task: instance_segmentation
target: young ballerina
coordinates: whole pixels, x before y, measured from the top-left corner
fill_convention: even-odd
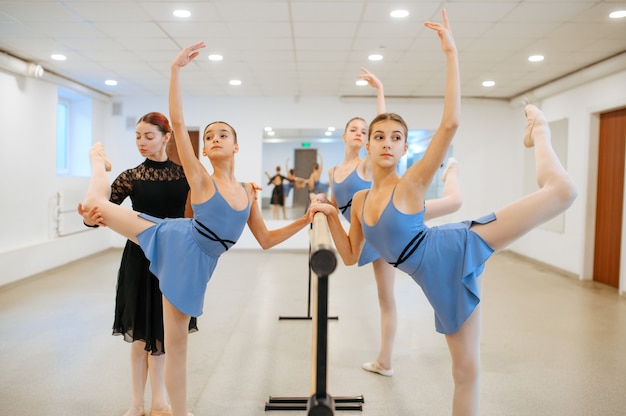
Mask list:
[[[283,219],[287,219],[286,215],[284,187],[283,182],[290,180],[281,174],[280,170],[281,170],[280,166],[276,166],[276,171],[275,175],[271,176],[265,170],[265,175],[269,178],[268,185],[274,185],[272,192],[270,203],[272,207],[272,219],[279,219],[279,212],[282,207]]]
[[[370,188],[372,179],[372,163],[369,154],[361,159],[360,154],[367,137],[367,123],[363,118],[355,117],[348,121],[342,138],[345,144],[344,159],[340,164],[329,169],[330,203],[337,207],[346,220],[350,221],[352,198],[357,191]],[[363,363],[363,369],[385,376],[392,376],[394,372],[392,364],[393,347],[397,328],[397,311],[395,297],[395,268],[381,258],[370,245],[365,244],[358,261],[359,266],[371,263],[376,281],[381,323],[381,334],[380,349],[376,360]],[[448,214],[457,211],[463,202],[457,178],[457,162],[451,158],[444,173],[445,178],[442,199],[426,200],[426,209],[425,220]],[[377,90],[377,114],[384,113],[386,108],[382,82],[372,73],[364,68],[360,68],[364,73],[357,75]]]
[[[525,109],[528,122],[524,143],[527,147],[534,147],[537,179],[540,189],[480,219],[430,228],[424,224],[424,196],[451,143],[459,123],[460,95],[457,53],[447,16],[443,10],[443,24],[426,21],[425,26],[437,32],[447,61],[446,87],[442,120],[422,158],[399,177],[396,170],[400,158],[406,151],[407,126],[401,117],[395,114],[380,114],[369,125],[367,149],[373,164],[373,181],[371,189],[358,192],[353,199],[350,230],[347,234],[341,225],[336,208],[329,204],[313,203],[310,210],[325,213],[337,249],[346,264],[354,264],[358,259],[365,240],[388,262],[411,276],[420,286],[434,309],[436,330],[445,335],[451,357],[454,386],[452,415],[477,415],[479,411],[480,345],[480,301],[481,275],[486,261],[494,251],[502,249],[534,228],[566,210],[578,196],[576,186],[560,163],[551,146],[548,123],[538,108],[529,104]]]
[[[319,151],[315,153],[319,162],[314,163],[313,170],[309,176],[306,181],[311,197],[315,197],[315,194],[326,193],[329,187],[323,185],[320,181],[321,176],[323,169],[323,159],[321,154]]]
[[[201,316],[206,287],[220,256],[237,241],[246,223],[262,248],[267,249],[285,240],[311,223],[312,216],[308,213],[282,228],[269,231],[266,226],[255,198],[255,189],[252,185],[238,182],[234,175],[234,156],[238,149],[236,132],[229,124],[220,121],[210,123],[203,131],[203,154],[209,158],[214,172],[211,176],[195,155],[184,122],[179,71],[200,54],[198,50],[205,47],[205,42],[199,42],[183,49],[172,63],[169,97],[170,117],[176,139],[177,150],[190,187],[190,197],[194,212],[194,218],[161,219],[116,205],[108,201],[110,189],[106,174],[110,164],[100,144],[94,145],[90,152],[92,176],[84,203],[79,205],[78,210],[81,214],[92,209],[100,213],[97,224],[105,225],[139,245],[151,262],[150,269],[158,278],[163,296],[163,305],[165,340],[165,379],[173,416],[187,416],[187,398],[186,375],[188,324],[190,316]]]
[[[304,188],[307,184],[307,180],[303,178],[299,177],[295,175],[295,169],[289,167],[289,158],[287,158],[285,164],[285,169],[288,173],[287,179],[287,183],[284,184],[284,192],[285,200],[289,195],[292,189],[299,189]]]
[[[164,379],[164,341],[162,296],[157,278],[149,270],[150,263],[139,246],[128,239],[121,260],[116,288],[116,300],[113,330],[113,335],[122,335],[124,340],[131,343],[130,361],[132,389],[132,401],[129,409],[124,416],[145,416],[144,402],[146,382],[150,378],[151,404],[150,416],[165,416],[170,414]],[[112,182],[110,201],[119,205],[127,198],[131,199],[133,209],[160,218],[179,218],[184,216],[189,187],[182,168],[168,158],[167,147],[172,135],[169,121],[164,114],[152,112],[141,117],[136,124],[136,146],[141,155],[147,159],[135,168],[125,170]],[[97,227],[99,213],[93,209],[83,214],[84,225]],[[189,332],[197,331],[196,317],[191,317],[189,324]]]

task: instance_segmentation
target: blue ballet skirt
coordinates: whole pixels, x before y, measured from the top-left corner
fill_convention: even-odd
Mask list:
[[[202,315],[206,287],[217,264],[219,256],[235,244],[242,232],[249,217],[250,201],[245,209],[239,211],[232,209],[226,200],[219,193],[216,186],[216,193],[207,201],[201,204],[193,204],[194,218],[173,218],[162,219],[141,213],[140,217],[156,223],[137,236],[140,245],[146,256],[150,261],[150,271],[158,277],[161,292],[175,307],[185,314],[195,317]]]
[[[356,168],[341,182],[334,181],[334,168],[332,175],[332,193],[338,208],[346,220],[350,223],[351,217],[351,208],[353,195],[360,190],[371,188],[371,182],[363,180],[358,174]],[[358,262],[358,266],[362,266],[378,259],[381,256],[366,242],[363,247]]]
[[[469,228],[474,224],[486,224],[496,219],[494,212],[475,220],[429,227],[424,224],[424,210],[416,214],[404,214],[397,210],[393,204],[393,196],[375,225],[369,226],[362,220],[362,227],[365,238],[385,260],[411,276],[421,287],[434,310],[436,330],[444,334],[456,333],[481,301],[477,278],[483,272],[485,263],[494,251],[481,237]]]

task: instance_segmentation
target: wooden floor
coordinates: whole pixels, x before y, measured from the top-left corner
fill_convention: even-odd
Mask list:
[[[626,300],[612,288],[563,276],[503,252],[488,261],[484,277],[482,355],[482,416],[524,415],[613,416],[626,414]],[[122,416],[130,404],[129,345],[111,333],[116,276],[121,250],[114,249],[0,289],[0,415],[23,416]],[[306,320],[284,321],[279,316],[307,316],[307,254],[303,252],[233,250],[222,257],[206,294],[204,314],[198,319],[200,331],[190,336],[189,373],[189,408],[197,416],[305,415],[305,411],[265,411],[265,404],[270,396],[308,396],[310,389],[312,323]],[[339,266],[330,279],[330,314],[339,318],[329,323],[328,392],[334,396],[365,396],[362,411],[336,413],[368,416],[449,415],[452,390],[449,358],[444,338],[434,331],[433,313],[416,283],[398,271],[396,289],[399,312],[399,328],[394,357],[395,376],[388,378],[362,371],[361,364],[376,357],[379,340],[378,307],[372,269]]]

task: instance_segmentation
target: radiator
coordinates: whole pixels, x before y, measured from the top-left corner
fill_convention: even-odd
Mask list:
[[[57,237],[61,237],[75,234],[94,230],[94,228],[87,227],[84,225],[82,216],[78,214],[77,207],[79,202],[82,202],[84,195],[84,191],[59,191],[55,193],[56,204],[55,209],[56,233]]]

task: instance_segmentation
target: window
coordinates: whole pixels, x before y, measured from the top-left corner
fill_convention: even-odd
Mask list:
[[[57,176],[72,176],[85,177],[90,175],[89,161],[87,156],[92,140],[92,103],[91,98],[70,90],[58,88],[57,115],[57,138],[56,143],[57,151],[56,158]]]
[[[70,105],[69,101],[60,98],[57,104],[57,126],[56,141],[57,153],[56,157],[57,175],[67,175],[69,171],[69,119]]]

